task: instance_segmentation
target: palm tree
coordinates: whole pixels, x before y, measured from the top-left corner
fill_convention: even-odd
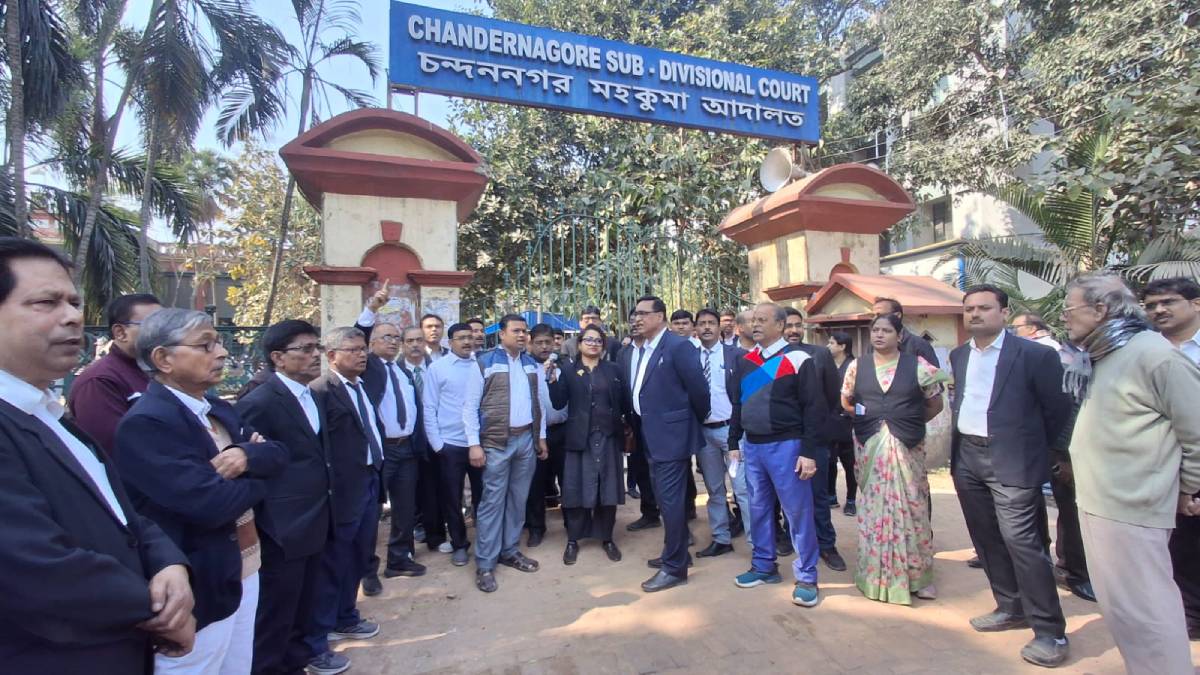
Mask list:
[[[165,157],[181,157],[195,137],[207,108],[214,103],[221,105],[221,136],[229,141],[240,140],[275,123],[285,109],[272,84],[278,79],[288,45],[276,29],[251,13],[240,0],[161,0],[149,18],[150,30],[141,43],[134,47],[126,62],[126,72],[141,74],[133,88],[145,137],[147,182],[153,176],[155,164]],[[149,182],[143,190],[139,237],[142,247],[139,262],[140,287],[150,289],[150,261],[146,233],[153,213]]]
[[[1039,229],[1037,237],[1008,236],[971,241],[950,252],[942,261],[962,257],[963,267],[957,283],[963,288],[978,283],[993,283],[1008,293],[1016,311],[1029,311],[1052,319],[1060,316],[1067,284],[1079,274],[1102,269],[1118,270],[1134,283],[1165,276],[1196,275],[1200,272],[1200,240],[1177,233],[1164,234],[1142,242],[1128,237],[1124,224],[1113,219],[1111,192],[1095,180],[1090,188],[1056,188],[1040,190],[1018,181],[988,191],[1030,219]],[[1099,176],[1103,171],[1115,133],[1105,125],[1096,130],[1073,139],[1063,150],[1067,170],[1081,176]],[[1032,287],[1039,291],[1049,286],[1049,292],[1037,294],[1026,292]]]
[[[300,78],[300,111],[297,135],[303,134],[320,116],[318,110],[329,111],[330,90],[339,94],[353,107],[364,107],[374,104],[370,93],[346,87],[323,77],[319,71],[321,66],[335,58],[344,56],[354,58],[365,67],[373,83],[379,74],[380,64],[375,48],[371,43],[354,39],[355,30],[361,22],[356,3],[345,0],[292,0],[293,10],[302,38],[301,46],[290,50],[289,67],[284,74],[283,86],[293,75]],[[271,323],[288,235],[289,223],[295,192],[295,179],[289,175],[272,262],[270,285],[262,326]]]

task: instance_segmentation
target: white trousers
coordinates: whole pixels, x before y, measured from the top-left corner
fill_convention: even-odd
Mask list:
[[[1172,530],[1137,526],[1096,516],[1080,509],[1079,515],[1089,574],[1103,616],[1125,663],[1128,675],[1194,675],[1180,590],[1174,581],[1168,543]]]
[[[193,651],[182,657],[174,658],[156,654],[154,672],[158,675],[248,675],[251,670],[253,652],[255,619],[259,593],[259,574],[256,572],[242,581],[242,596],[237,610],[230,616],[208,625],[197,633]]]

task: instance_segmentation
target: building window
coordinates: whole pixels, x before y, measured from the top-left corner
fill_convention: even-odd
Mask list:
[[[930,220],[932,224],[933,238],[935,242],[945,241],[951,238],[953,234],[951,201],[950,197],[946,197],[930,204],[929,213]]]

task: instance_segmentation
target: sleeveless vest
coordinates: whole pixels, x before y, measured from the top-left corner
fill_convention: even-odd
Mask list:
[[[509,436],[509,363],[507,354],[501,346],[481,353],[476,359],[484,380],[483,394],[480,405],[480,440],[483,447],[503,449],[507,444]],[[535,360],[526,353],[521,353],[519,362],[528,380],[532,409],[532,428],[536,440],[542,413],[540,404],[537,371],[540,367]]]
[[[909,354],[900,353],[895,377],[887,392],[883,391],[876,375],[873,355],[868,355],[860,360],[855,383],[855,402],[865,408],[864,414],[854,416],[854,433],[861,442],[878,432],[882,423],[886,422],[891,433],[909,448],[915,447],[924,440],[926,432],[924,394],[917,381],[917,357]]]

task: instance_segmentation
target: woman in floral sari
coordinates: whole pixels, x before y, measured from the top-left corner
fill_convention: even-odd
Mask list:
[[[899,353],[900,321],[895,316],[886,315],[875,318],[869,331],[874,352],[851,363],[842,386],[842,406],[853,414],[856,449],[855,468],[859,483],[858,522],[859,535],[856,585],[866,597],[885,602],[910,605],[913,595],[922,599],[936,599],[932,570],[933,555],[929,507],[929,486],[924,461],[925,422],[939,413],[942,407],[942,383],[949,378],[921,357]]]

